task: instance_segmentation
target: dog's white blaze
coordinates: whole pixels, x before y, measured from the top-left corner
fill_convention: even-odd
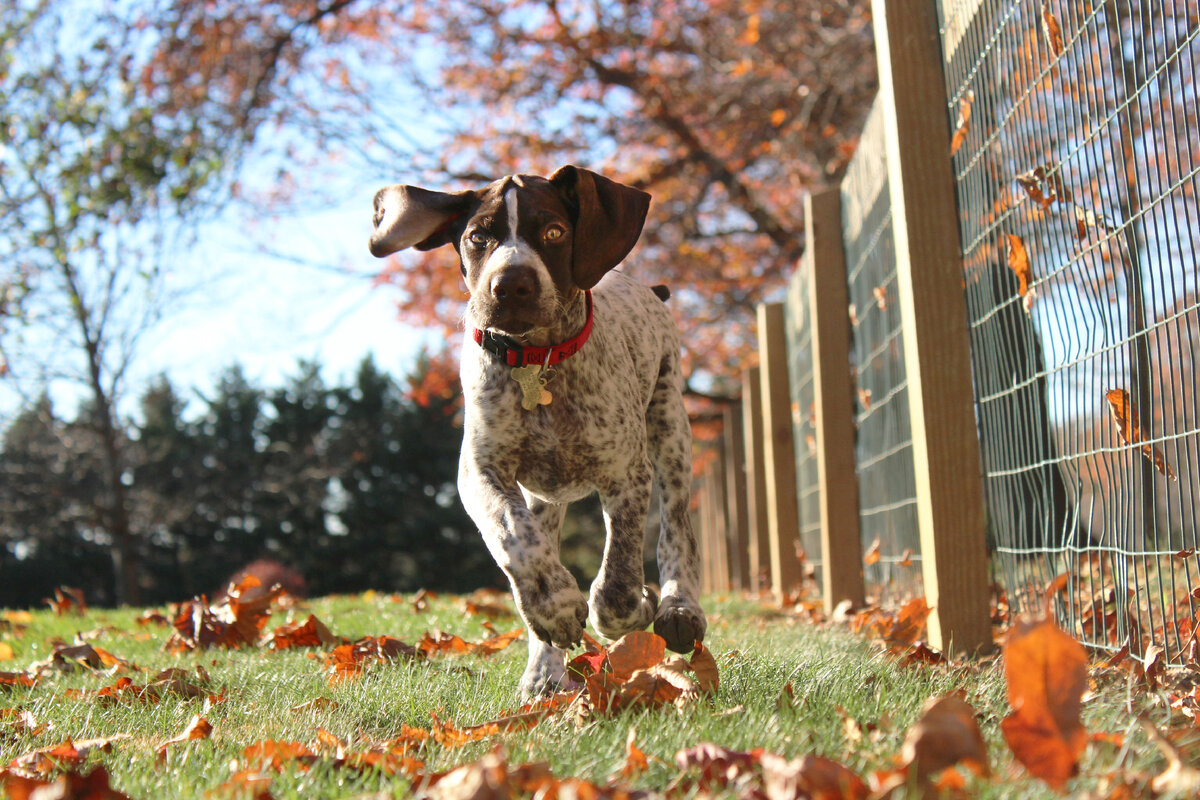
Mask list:
[[[488,257],[483,269],[484,285],[490,284],[491,276],[511,264],[523,264],[533,268],[538,277],[539,289],[539,296],[543,298],[552,297],[555,289],[547,268],[536,250],[518,236],[519,213],[516,188],[511,188],[503,195],[507,213],[508,231],[507,238]]]

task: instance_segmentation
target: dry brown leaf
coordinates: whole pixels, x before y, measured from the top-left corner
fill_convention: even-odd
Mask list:
[[[791,761],[771,753],[762,753],[759,759],[762,771],[764,789],[767,800],[792,800],[796,798],[811,798],[822,800],[864,800],[871,795],[870,789],[858,775],[843,765],[822,756],[806,756]]]
[[[990,775],[987,748],[975,718],[976,711],[957,694],[951,694],[927,701],[921,719],[907,733],[901,749],[902,763],[912,771],[919,782],[924,782],[942,770],[961,763],[980,775]]]
[[[278,627],[271,633],[264,636],[261,644],[275,650],[280,650],[301,647],[330,647],[344,642],[332,633],[329,628],[312,614],[301,622],[288,622]]]
[[[1017,181],[1027,193],[1030,198],[1036,202],[1044,209],[1056,202],[1070,202],[1072,198],[1061,177],[1060,173],[1046,166],[1039,166],[1034,169],[1016,176]]]
[[[196,740],[209,739],[213,732],[213,727],[205,718],[197,714],[193,716],[181,733],[165,741],[156,748],[156,753],[159,760],[163,760],[170,745]]]
[[[882,637],[891,645],[909,646],[915,643],[924,633],[927,620],[931,610],[923,597],[914,597],[904,604],[892,620]]]
[[[1042,619],[1018,620],[1004,645],[1004,663],[1010,705],[1014,711],[1001,722],[1002,733],[1013,753],[1029,772],[1057,789],[1062,789],[1066,781],[1077,773],[1079,757],[1087,743],[1088,736],[1080,721],[1081,700],[1087,685],[1087,655],[1076,640],[1060,630],[1052,619]]]
[[[1033,278],[1029,257],[1022,239],[1018,236],[1011,234],[1004,234],[1008,245],[1008,266],[1016,275],[1019,281],[1018,290],[1019,295],[1026,300],[1025,305],[1026,314],[1030,313],[1033,297],[1037,294],[1030,289]]]
[[[1041,18],[1043,35],[1053,57],[1057,58],[1062,54],[1064,47],[1064,42],[1059,23],[1050,8],[1048,3],[1044,0],[1041,7]]]
[[[969,90],[959,101],[959,113],[951,143],[950,151],[952,156],[956,154],[963,144],[968,133],[972,107],[975,95],[973,90]]]
[[[10,800],[131,800],[128,796],[111,788],[108,774],[103,766],[97,766],[85,774],[69,773],[59,776],[51,781],[29,776],[24,776],[0,770],[0,793]]]
[[[881,539],[877,537],[864,553],[864,563],[869,566],[876,564],[881,560]]]
[[[1157,471],[1172,480],[1178,479],[1160,450],[1150,443],[1145,442],[1146,436],[1140,422],[1138,411],[1132,402],[1128,393],[1122,389],[1113,389],[1106,392],[1105,397],[1109,404],[1111,414],[1122,442],[1128,445],[1140,444],[1143,455],[1153,463]]]
[[[626,682],[636,671],[647,669],[663,661],[666,653],[665,639],[647,631],[635,631],[621,637],[607,649],[607,661],[614,680],[618,682]]]
[[[635,777],[646,771],[649,766],[645,753],[636,746],[636,728],[631,727],[627,736],[625,755],[625,759],[620,775],[627,780]]]
[[[705,648],[701,642],[697,641],[689,661],[692,671],[696,674],[698,686],[702,692],[715,692],[719,687],[719,676],[717,664],[710,651]]]

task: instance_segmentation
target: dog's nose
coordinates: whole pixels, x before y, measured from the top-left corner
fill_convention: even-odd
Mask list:
[[[533,270],[527,267],[507,267],[492,278],[489,288],[492,295],[497,301],[519,300],[526,300],[534,295],[536,288],[536,277]]]

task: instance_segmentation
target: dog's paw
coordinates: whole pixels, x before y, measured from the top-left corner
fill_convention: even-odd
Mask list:
[[[649,586],[642,586],[640,593],[615,598],[609,593],[598,591],[594,588],[590,602],[591,608],[590,621],[594,629],[606,639],[614,640],[630,632],[643,630],[648,627],[655,618],[660,600],[657,591]]]
[[[561,592],[526,602],[520,609],[530,630],[541,640],[561,649],[568,650],[581,642],[588,615],[588,603],[577,589],[572,592]]]
[[[654,621],[653,632],[665,639],[668,648],[673,651],[683,653],[692,652],[695,641],[702,641],[707,627],[706,616],[695,601],[674,597],[663,599]]]
[[[570,688],[574,685],[567,675],[565,652],[537,640],[531,645],[530,658],[518,686],[521,702],[526,703],[539,697],[551,694],[557,691]]]

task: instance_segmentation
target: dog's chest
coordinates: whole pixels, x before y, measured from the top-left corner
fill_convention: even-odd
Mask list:
[[[464,385],[478,412],[477,424],[472,426],[470,445],[480,460],[507,467],[524,487],[549,500],[575,499],[627,475],[632,463],[645,457],[645,426],[646,390],[644,377],[630,374],[630,368],[607,359],[585,358],[582,353],[555,368],[546,386],[551,402],[528,411],[521,406],[523,391],[506,368],[496,364],[486,365],[473,386]]]

